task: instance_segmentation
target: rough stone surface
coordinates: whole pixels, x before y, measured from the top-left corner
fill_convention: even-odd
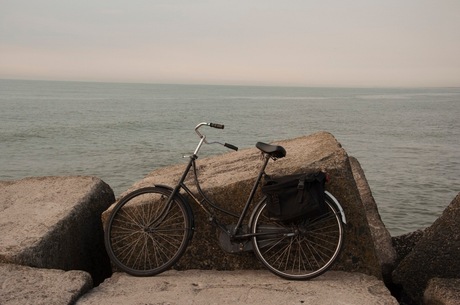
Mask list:
[[[277,305],[282,304],[351,305],[361,304],[372,305],[397,305],[398,303],[390,294],[382,282],[371,276],[358,273],[334,272],[328,272],[312,281],[289,281],[281,279],[264,270],[254,271],[205,271],[189,270],[187,271],[169,271],[154,277],[143,278],[137,277],[132,277],[122,273],[116,273],[110,278],[77,301],[76,305],[104,305],[121,304],[128,305],[151,304],[197,304],[201,305],[216,304],[222,305],[251,304]]]
[[[109,186],[99,179],[92,177],[42,177],[38,178],[28,178],[16,181],[0,182],[0,262],[24,265],[35,267],[68,270],[84,270],[90,272],[95,282],[99,282],[110,275],[110,262],[104,248],[102,223],[100,217],[101,213],[109,207],[115,200],[113,192]]]
[[[420,229],[409,233],[393,237],[392,238],[392,243],[396,253],[396,257],[395,266],[399,265],[400,262],[408,255],[423,236],[425,230]]]
[[[8,264],[0,264],[0,304],[5,305],[60,305],[73,304],[83,294],[91,289],[93,285],[91,277],[89,274],[83,271],[67,271],[48,269],[39,269],[30,267]]]
[[[382,277],[386,283],[391,283],[391,272],[395,269],[396,253],[394,248],[393,248],[391,236],[389,232],[386,228],[379,214],[377,205],[374,199],[366,178],[364,172],[356,158],[350,156],[350,161],[354,177],[363,203],[372,237],[376,248],[382,272]]]
[[[372,236],[366,219],[365,212],[353,175],[347,153],[330,133],[322,132],[312,135],[284,141],[277,142],[277,144],[284,146],[287,152],[287,156],[274,162],[270,162],[266,170],[268,175],[278,176],[320,169],[327,171],[331,177],[331,181],[325,186],[341,203],[346,214],[347,222],[345,229],[346,238],[342,252],[333,268],[337,270],[360,272],[381,277],[381,270]],[[256,147],[209,158],[198,159],[197,164],[200,179],[204,192],[225,208],[239,212],[244,204],[261,166],[260,152]],[[251,252],[238,255],[225,254],[216,243],[216,232],[208,223],[207,217],[196,204],[191,204],[195,214],[196,231],[191,245],[176,267],[178,269],[208,269],[227,270],[263,268]],[[130,190],[157,184],[175,185],[185,167],[185,163],[174,166],[162,168],[154,171],[141,181],[135,184]],[[193,176],[191,172],[186,182],[189,186],[193,185]],[[236,223],[236,219],[229,219],[222,218],[227,223]],[[104,223],[108,216],[110,209],[103,214]],[[212,149],[217,146],[207,146],[202,149]]]
[[[456,305],[460,304],[460,278],[454,279],[450,279],[434,278],[429,281],[426,289],[424,295],[424,305]]]
[[[460,270],[460,192],[443,213],[425,232],[420,240],[413,249],[402,261],[393,273],[394,282],[402,286],[403,290],[407,297],[417,303],[421,303],[424,291],[429,280],[436,277],[445,278],[455,278],[459,276]]]

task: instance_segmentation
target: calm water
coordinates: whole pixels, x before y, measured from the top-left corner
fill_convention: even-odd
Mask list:
[[[383,220],[393,236],[429,226],[442,212],[460,190],[460,88],[426,89],[368,89],[263,87],[121,84],[0,80],[0,180],[11,180],[31,176],[56,175],[94,175],[104,180],[119,194],[156,168],[184,161],[182,155],[192,152],[197,142],[193,129],[201,121],[225,123],[225,131],[209,129],[210,133],[241,148],[250,147],[257,141],[270,141],[296,137],[322,130],[330,131],[349,153],[359,160],[365,172]],[[212,154],[226,152],[221,146],[212,146],[202,150]]]

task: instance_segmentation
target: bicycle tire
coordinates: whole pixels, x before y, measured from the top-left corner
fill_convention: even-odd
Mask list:
[[[113,263],[123,271],[134,276],[152,276],[170,269],[180,258],[185,252],[192,235],[193,219],[189,206],[179,196],[175,196],[168,207],[167,202],[172,192],[170,189],[161,187],[147,187],[132,192],[123,197],[114,208],[108,220],[104,235],[106,250]]]
[[[251,221],[251,233],[258,234],[252,238],[252,242],[254,253],[267,269],[280,277],[291,280],[307,280],[319,276],[330,268],[341,252],[344,238],[344,232],[340,214],[333,201],[329,196],[325,193],[328,210],[325,214],[304,217],[295,221],[283,222],[272,220],[267,216],[265,199],[261,201],[255,209]]]

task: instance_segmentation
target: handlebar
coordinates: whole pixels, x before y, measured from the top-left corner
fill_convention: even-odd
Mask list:
[[[215,128],[220,129],[224,129],[224,125],[222,124],[213,123],[209,123],[209,126]]]
[[[207,144],[219,144],[236,151],[238,150],[238,147],[228,143],[213,142],[209,142],[206,140],[206,136],[198,131],[199,128],[203,126],[207,126],[218,129],[224,129],[224,125],[223,124],[202,122],[195,127],[195,132],[197,133],[201,140],[196,150],[195,151],[195,155],[198,152],[203,142]]]
[[[235,146],[231,144],[227,143],[225,143],[224,146],[228,148],[232,149],[236,151],[238,151],[238,147]]]

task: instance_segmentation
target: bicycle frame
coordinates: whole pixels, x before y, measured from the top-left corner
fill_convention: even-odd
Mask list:
[[[192,156],[189,156],[190,159],[179,181],[172,191],[169,201],[175,196],[183,190],[195,201],[198,206],[202,208],[209,217],[212,223],[228,235],[232,239],[245,239],[261,234],[250,234],[246,233],[242,234],[238,234],[240,229],[247,214],[256,192],[261,179],[265,174],[265,169],[270,158],[269,154],[264,154],[264,160],[257,177],[241,213],[239,215],[221,208],[210,199],[206,195],[201,189],[198,178],[196,168],[196,159],[198,159],[198,153],[203,144],[219,144],[233,149],[238,148],[228,143],[223,144],[219,142],[207,142],[205,135],[201,134],[198,130],[201,126],[210,124],[204,123],[200,123],[195,129],[196,133],[200,136],[200,140]],[[223,224],[219,223],[217,216],[206,206],[208,205],[217,210],[239,219],[231,231],[229,231]],[[195,183],[199,193],[203,197],[200,201],[185,183],[185,180],[191,168],[193,168]],[[218,126],[217,129],[224,125],[213,124]]]
[[[195,161],[198,157],[195,155],[190,156],[190,160],[183,174],[175,188],[173,190],[171,197],[172,198],[182,189],[189,195],[198,206],[202,208],[209,217],[211,221],[232,238],[248,238],[254,236],[254,234],[238,234],[239,231],[248,212],[256,192],[261,179],[265,173],[265,169],[270,158],[269,156],[265,156],[264,162],[260,170],[247,200],[240,215],[237,215],[218,206],[210,199],[206,195],[202,190],[199,183],[196,171],[196,165]],[[238,218],[238,220],[233,230],[229,232],[225,226],[218,221],[217,216],[206,206],[208,205],[219,211],[231,216]],[[199,200],[194,192],[191,191],[184,181],[192,167],[193,168],[196,186],[200,194],[203,198]]]

